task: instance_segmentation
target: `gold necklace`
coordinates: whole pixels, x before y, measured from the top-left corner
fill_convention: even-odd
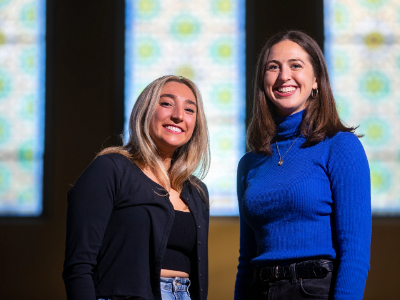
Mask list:
[[[279,148],[276,140],[275,144],[276,142],[276,146],[280,159],[278,163],[278,166],[281,166],[283,163],[283,159],[294,144],[296,141],[300,136],[300,134],[294,141],[283,156],[280,155],[280,153]]]

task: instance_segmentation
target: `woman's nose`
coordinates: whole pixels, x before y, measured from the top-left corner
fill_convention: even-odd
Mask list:
[[[291,73],[289,68],[287,67],[282,67],[280,72],[279,79],[285,82],[288,81],[291,77]]]
[[[183,108],[177,107],[175,107],[172,112],[171,119],[175,122],[179,122],[183,121],[183,116],[184,112]]]

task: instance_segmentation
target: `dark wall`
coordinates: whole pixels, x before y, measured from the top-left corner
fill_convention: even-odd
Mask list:
[[[47,51],[47,80],[46,143],[45,166],[46,185],[44,190],[46,209],[44,217],[40,220],[5,223],[0,224],[0,298],[8,300],[30,299],[34,300],[66,299],[63,282],[61,277],[65,238],[66,194],[69,188],[102,147],[118,142],[113,134],[122,132],[123,74],[123,29],[124,23],[122,1],[113,1],[99,0],[95,2],[73,0],[53,1],[49,0],[47,11],[48,18]]]
[[[252,114],[251,109],[251,101],[253,81],[258,55],[263,46],[270,37],[278,32],[285,30],[295,29],[304,31],[316,40],[322,49],[324,42],[323,9],[322,0],[284,0],[278,1],[270,0],[266,1],[248,0],[246,14],[246,62],[247,98],[248,104],[246,113],[247,117],[246,122],[248,123]]]
[[[38,300],[66,299],[61,275],[64,251],[66,200],[66,191],[102,147],[118,143],[118,134],[122,131],[123,113],[123,44],[124,10],[122,0],[113,1],[99,0],[95,2],[71,0],[48,1],[48,14],[48,45],[46,135],[46,181],[45,190],[46,210],[43,218],[35,221],[24,220],[17,222],[8,220],[0,223],[0,298],[7,300],[21,299]],[[247,20],[247,85],[251,84],[257,54],[268,37],[279,30],[292,28],[301,29],[313,36],[323,45],[322,0],[292,1],[254,1],[248,1]],[[396,284],[400,277],[396,270],[400,265],[400,221],[396,219],[373,219],[373,230],[371,270],[367,284],[365,299],[397,299]],[[232,299],[238,252],[239,240],[238,218],[212,218],[210,229],[210,300]]]

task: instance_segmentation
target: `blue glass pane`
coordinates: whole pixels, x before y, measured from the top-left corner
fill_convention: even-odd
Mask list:
[[[400,214],[400,147],[400,137],[398,133],[400,128],[400,91],[399,87],[400,67],[400,0],[359,0],[355,1],[333,0],[324,0],[325,26],[325,54],[331,79],[334,94],[341,117],[346,123],[353,126],[360,125],[358,132],[366,136],[360,139],[364,146],[370,163],[372,190],[372,212],[377,215]]]
[[[42,193],[44,138],[45,56],[45,14],[46,0],[2,0],[0,4],[0,216],[39,216],[42,212]]]

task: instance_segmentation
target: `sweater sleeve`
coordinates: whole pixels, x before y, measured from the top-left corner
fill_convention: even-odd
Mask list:
[[[338,271],[334,294],[334,300],[362,299],[369,269],[371,232],[371,198],[370,173],[367,159],[363,148],[357,137],[351,133],[338,133],[332,140],[328,162],[328,174],[330,178],[334,208],[336,230],[339,248],[338,256],[339,260]]]
[[[106,227],[114,205],[115,195],[118,184],[118,171],[112,159],[107,156],[100,156],[94,160],[82,174],[68,193],[67,223],[66,230],[66,244],[63,277],[66,289],[68,300],[96,300],[93,272]]]
[[[234,298],[236,300],[242,300],[246,299],[249,292],[249,289],[253,279],[253,265],[249,262],[256,256],[257,250],[256,242],[254,232],[250,226],[249,226],[244,218],[242,208],[243,199],[246,188],[245,182],[246,170],[249,166],[246,164],[246,155],[239,161],[237,176],[237,188],[238,202],[240,221],[240,245],[238,270],[236,278]]]

